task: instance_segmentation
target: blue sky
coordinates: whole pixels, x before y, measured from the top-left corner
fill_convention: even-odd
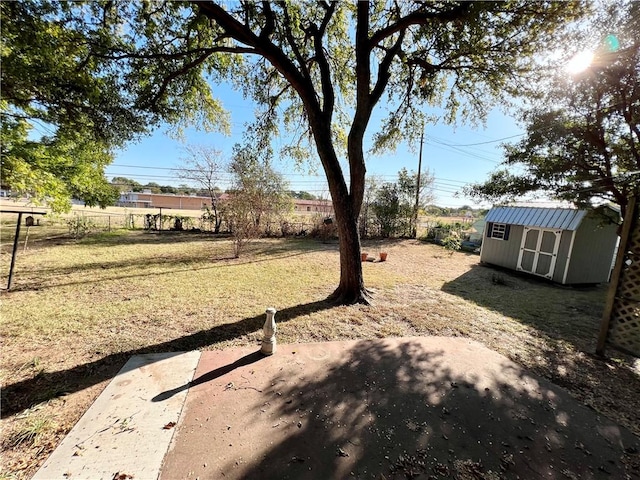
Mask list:
[[[495,109],[489,113],[486,126],[474,127],[467,125],[426,124],[425,129],[425,140],[423,148],[423,170],[428,168],[435,179],[433,187],[436,205],[452,207],[468,205],[484,208],[488,204],[479,204],[468,198],[453,196],[466,183],[483,181],[502,159],[501,141],[496,140],[513,137],[506,141],[516,141],[523,132],[514,119]],[[165,127],[117,152],[114,163],[106,169],[107,177],[122,176],[134,179],[141,183],[155,182],[162,185],[177,185],[185,182],[177,177],[174,169],[180,166],[185,155],[185,145],[207,145],[222,151],[226,158],[230,158],[233,145],[242,141],[245,122],[252,120],[254,107],[239,94],[225,88],[220,99],[231,114],[231,136],[201,132],[191,129],[186,131],[184,141],[179,141],[168,136]],[[369,157],[367,161],[367,175],[375,175],[384,181],[395,181],[399,169],[418,170],[418,147],[413,152],[405,142],[393,153]],[[328,192],[319,161],[313,162],[302,170],[294,165],[293,160],[277,160],[275,165],[277,170],[284,175],[293,190],[302,190],[328,198]],[[370,137],[376,122],[372,122],[367,133]],[[314,175],[308,173],[314,165],[318,173]],[[285,140],[278,140],[274,143],[276,147]],[[222,189],[226,186],[222,179]]]

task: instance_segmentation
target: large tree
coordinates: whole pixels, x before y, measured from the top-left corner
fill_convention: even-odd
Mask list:
[[[468,186],[466,194],[494,201],[507,201],[528,194],[544,194],[559,199],[573,202],[581,207],[592,207],[604,201],[619,205],[624,216],[629,198],[640,195],[640,65],[640,2],[608,6],[586,29],[587,36],[599,40],[591,62],[581,71],[572,73],[562,69],[551,79],[549,87],[533,107],[522,114],[527,134],[519,141],[505,146],[505,158],[503,167],[492,173],[486,182]]]
[[[38,21],[49,22],[66,31],[65,38],[83,47],[77,64],[117,93],[103,105],[94,105],[121,115],[114,127],[130,122],[133,131],[144,130],[137,122],[148,124],[161,119],[217,120],[211,85],[227,80],[263,107],[255,122],[255,142],[260,146],[280,125],[278,115],[314,147],[327,179],[334,206],[340,242],[340,283],[332,297],[340,303],[368,301],[362,274],[357,220],[362,205],[366,169],[365,140],[375,107],[384,102],[390,114],[373,136],[375,150],[395,145],[401,138],[417,137],[424,117],[419,108],[424,105],[443,106],[444,120],[482,119],[493,103],[526,88],[530,72],[538,70],[536,54],[558,44],[558,32],[581,12],[580,4],[564,2],[513,1],[505,2],[259,2],[135,2],[114,0],[106,2],[50,4],[44,1],[15,9],[17,22],[45,7],[52,10]],[[99,120],[92,125],[99,134],[103,125]],[[292,148],[287,151],[299,156],[300,149]]]

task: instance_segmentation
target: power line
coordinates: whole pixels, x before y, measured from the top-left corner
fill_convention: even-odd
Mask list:
[[[475,154],[465,151],[459,148],[438,140],[432,137],[431,138],[432,142],[435,142],[435,144],[430,142],[431,146],[442,149],[452,151],[452,150],[456,152],[467,156],[471,158],[477,159],[497,164],[501,162],[500,161],[492,159]]]
[[[200,169],[188,168],[166,167],[155,166],[141,165],[121,164],[113,163],[108,166],[122,167],[127,168],[146,169],[159,170],[178,171],[185,172],[200,172]],[[292,173],[286,172],[279,175],[286,176],[296,176],[315,177],[319,177],[324,178],[324,174],[302,173]],[[130,175],[143,176],[141,175],[128,173],[130,174],[109,174],[112,175],[121,176]],[[173,175],[169,178],[175,178]]]
[[[441,191],[446,191],[443,189],[450,189],[449,193],[456,193],[457,189],[469,182],[455,181],[459,184],[453,184],[446,181],[442,181],[438,178],[434,178],[433,184],[441,189]],[[302,188],[309,192],[313,191],[305,187],[305,185],[314,186],[318,184],[318,181],[312,180],[300,180],[293,182],[298,188]],[[166,179],[175,179],[175,177],[163,175],[136,175],[137,178],[143,178],[146,180],[154,180],[163,181]],[[232,178],[228,176],[218,178],[217,181],[222,185],[232,183]],[[131,184],[127,183],[121,182],[111,183],[117,186],[127,186]],[[187,181],[196,179],[182,179]],[[114,174],[115,177],[123,175]]]
[[[123,167],[128,168],[151,169],[158,170],[183,171],[198,172],[198,169],[187,169],[172,167],[166,167],[142,165],[112,163],[109,166]],[[324,173],[294,173],[286,172],[280,174],[284,176],[295,176],[312,177],[325,178]],[[440,180],[465,184],[470,182],[464,180],[454,179],[436,178]],[[373,177],[397,178],[397,174],[372,174]],[[138,175],[129,173],[128,175]]]
[[[452,144],[449,146],[458,147],[464,147],[482,145],[486,144],[495,143],[505,140],[522,136],[526,135],[524,134],[526,133],[523,133],[506,137],[504,137],[499,139],[482,142],[467,144]]]

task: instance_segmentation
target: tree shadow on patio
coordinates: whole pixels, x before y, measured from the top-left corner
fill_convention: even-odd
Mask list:
[[[496,353],[466,339],[425,338],[352,342],[342,349],[319,344],[286,347],[278,355],[260,362],[259,374],[253,366],[239,367],[218,378],[218,383],[202,383],[191,392],[197,405],[206,397],[206,405],[187,416],[178,433],[175,447],[168,453],[161,478],[172,479],[188,470],[203,478],[270,478],[323,479],[337,478],[478,478],[624,478],[625,463],[632,460],[640,441],[629,432],[597,416],[554,385],[537,378]],[[239,384],[250,378],[252,390],[228,389],[223,385]],[[188,458],[189,466],[180,462]]]
[[[616,357],[613,361],[601,358],[594,353],[598,336],[606,291],[606,285],[571,287],[553,284],[547,281],[498,268],[477,265],[464,274],[443,286],[442,291],[455,295],[469,302],[489,309],[505,316],[531,329],[526,331],[528,351],[511,350],[505,345],[505,355],[555,383],[568,389],[573,395],[599,412],[622,419],[636,433],[640,432],[640,410],[636,393],[640,390],[640,376],[634,366],[634,358],[620,353],[610,352]]]

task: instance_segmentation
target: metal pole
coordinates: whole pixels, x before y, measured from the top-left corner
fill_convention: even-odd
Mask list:
[[[22,213],[18,213],[18,218],[14,240],[12,253],[12,257],[10,267],[9,277],[8,280],[7,291],[9,291],[11,287],[14,269],[17,252],[20,231],[22,218]]]
[[[417,176],[416,195],[414,211],[414,219],[413,238],[417,238],[418,208],[419,210],[420,181],[421,177],[422,154],[423,146],[424,128],[423,124],[421,135],[419,157],[419,162]]]
[[[24,243],[23,248],[23,253],[26,252],[28,240],[29,235],[30,227],[31,226],[27,225],[26,234]]]

